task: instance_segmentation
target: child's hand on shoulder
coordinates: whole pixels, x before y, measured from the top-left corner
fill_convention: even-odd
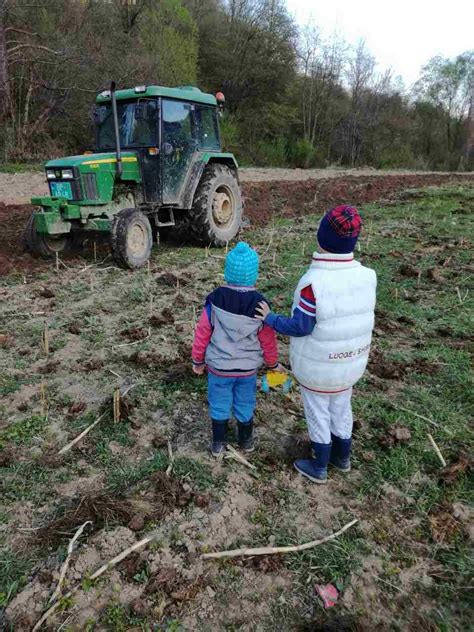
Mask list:
[[[205,371],[205,366],[204,364],[200,365],[195,365],[193,364],[192,368],[193,372],[197,375],[203,375]]]
[[[269,306],[266,302],[262,301],[257,305],[256,311],[255,318],[264,321],[267,316],[271,313],[271,310]]]

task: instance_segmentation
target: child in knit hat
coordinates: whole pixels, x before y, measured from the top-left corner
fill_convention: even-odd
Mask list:
[[[349,472],[353,422],[351,404],[352,388],[362,376],[367,365],[374,322],[374,311],[376,299],[376,273],[355,261],[353,252],[361,229],[361,219],[357,210],[349,206],[338,206],[325,214],[320,223],[317,235],[318,249],[313,255],[312,264],[299,282],[295,291],[292,316],[288,318],[274,314],[265,302],[260,303],[257,317],[281,334],[290,336],[290,357],[292,370],[300,386],[314,458],[296,460],[294,465],[299,473],[316,483],[326,483],[328,463],[343,472]]]
[[[226,257],[224,275],[226,284],[214,290],[207,298],[196,330],[192,349],[193,371],[201,376],[207,367],[208,375],[208,395],[209,409],[212,422],[212,454],[217,457],[225,451],[229,420],[233,412],[238,424],[238,444],[244,451],[250,452],[254,450],[253,431],[253,416],[256,403],[257,371],[264,362],[268,369],[279,369],[276,335],[269,326],[255,319],[257,305],[266,301],[265,297],[256,291],[259,263],[259,256],[246,242],[240,242]]]

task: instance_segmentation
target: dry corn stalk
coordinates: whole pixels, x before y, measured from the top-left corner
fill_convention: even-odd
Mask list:
[[[41,417],[46,418],[48,410],[48,407],[46,391],[46,386],[44,382],[42,382],[40,386],[40,413]]]
[[[118,423],[120,420],[120,390],[119,388],[114,391],[113,398],[113,415],[114,423]]]
[[[42,345],[44,354],[47,356],[49,355],[49,335],[47,323],[45,321],[42,334]]]

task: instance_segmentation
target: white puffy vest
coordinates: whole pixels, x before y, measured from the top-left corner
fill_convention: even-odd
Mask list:
[[[298,305],[301,290],[311,284],[316,300],[316,325],[309,336],[301,337],[292,337],[290,343],[290,358],[293,373],[300,384],[316,392],[335,393],[351,387],[362,377],[367,364],[374,323],[374,312],[376,297],[376,275],[373,270],[365,267],[355,260],[352,253],[347,254],[319,253],[315,252],[311,266],[299,282],[295,294],[293,309]]]

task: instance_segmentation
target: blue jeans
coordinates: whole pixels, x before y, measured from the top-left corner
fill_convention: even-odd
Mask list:
[[[231,418],[232,412],[236,420],[242,423],[247,423],[251,421],[253,416],[256,404],[257,376],[243,377],[234,378],[218,376],[208,372],[208,394],[209,410],[211,418],[216,421],[225,421]]]

